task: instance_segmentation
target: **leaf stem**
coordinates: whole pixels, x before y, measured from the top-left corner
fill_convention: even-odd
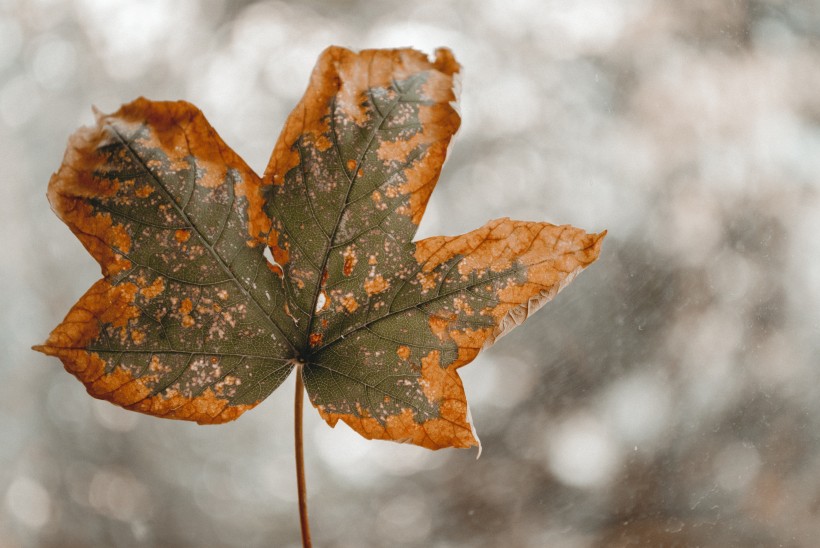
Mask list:
[[[302,423],[304,387],[302,375],[303,364],[301,362],[296,365],[296,382],[294,412],[295,454],[299,511],[303,548],[311,548],[312,544],[308,519],[306,487],[303,448],[303,430]]]

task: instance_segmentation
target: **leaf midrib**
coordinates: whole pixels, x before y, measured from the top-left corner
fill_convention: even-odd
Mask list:
[[[365,156],[372,146],[381,125],[391,114],[397,105],[401,103],[404,96],[404,92],[394,81],[393,85],[397,92],[397,96],[385,114],[378,109],[374,100],[374,109],[378,114],[378,122],[374,124],[366,146],[359,156],[352,178],[345,167],[335,123],[336,105],[336,95],[331,99],[330,110],[330,124],[332,140],[336,158],[342,167],[349,182],[342,205],[335,220],[333,230],[328,239],[327,247],[323,255],[322,263],[318,272],[318,279],[309,311],[310,317],[307,331],[308,339],[313,330],[314,323],[317,316],[316,308],[323,283],[322,278],[332,250],[337,248],[334,243],[343,216],[349,205],[348,201],[356,181],[358,172],[364,160]],[[309,342],[305,341],[304,358],[313,353],[310,348]],[[317,225],[320,225],[317,218]]]

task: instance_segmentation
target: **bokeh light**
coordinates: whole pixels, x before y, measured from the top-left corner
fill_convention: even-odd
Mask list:
[[[199,106],[220,134],[256,171],[263,171],[285,117],[300,98],[318,54],[331,43],[351,47],[450,47],[463,65],[461,101],[463,124],[418,235],[459,234],[500,216],[610,230],[600,260],[541,312],[461,371],[483,451],[437,451],[362,439],[341,423],[332,430],[308,407],[305,418],[309,500],[317,546],[814,546],[820,536],[817,478],[820,473],[820,239],[820,11],[812,0],[718,2],[441,0],[436,2],[159,0],[0,0],[0,250],[0,344],[4,350],[0,379],[0,546],[299,546],[292,439],[293,379],[236,423],[211,428],[145,417],[91,399],[55,360],[31,352],[99,274],[99,268],[50,210],[43,194],[74,129],[92,121],[92,104],[106,113],[140,95],[155,99],[185,99]]]

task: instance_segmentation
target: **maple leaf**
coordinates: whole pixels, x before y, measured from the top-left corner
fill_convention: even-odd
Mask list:
[[[97,126],[79,129],[70,139],[64,162],[49,183],[48,197],[53,209],[101,265],[104,277],[92,286],[38,350],[58,357],[94,396],[142,413],[209,424],[231,421],[269,396],[299,363],[310,400],[331,427],[341,420],[365,437],[406,441],[433,449],[476,445],[458,369],[549,300],[598,255],[604,234],[590,234],[569,226],[498,219],[464,235],[412,241],[460,120],[455,108],[454,79],[460,69],[449,50],[439,48],[433,60],[414,50],[369,50],[356,53],[334,46],[322,53],[303,98],[288,119],[263,176],[259,177],[223,142],[196,107],[185,102],[154,102],[141,98],[108,115],[97,114]]]

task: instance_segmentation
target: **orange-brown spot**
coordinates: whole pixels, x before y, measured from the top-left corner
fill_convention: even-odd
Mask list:
[[[272,254],[276,262],[280,265],[284,265],[288,263],[290,259],[289,250],[286,248],[282,248],[278,246],[272,246]]]
[[[448,331],[449,326],[456,316],[444,317],[436,315],[431,315],[428,319],[428,323],[432,332],[442,341],[447,340],[449,336]]]
[[[440,352],[435,349],[422,358],[422,375],[419,381],[423,391],[429,403],[434,404],[441,399],[444,390],[444,386],[447,379],[447,371],[441,367],[440,360]]]
[[[180,243],[184,243],[188,241],[191,235],[191,231],[186,229],[179,229],[175,231],[175,240]]]
[[[143,185],[135,190],[135,195],[139,198],[146,198],[151,195],[154,191],[153,187],[149,185]]]
[[[346,164],[348,171],[353,171],[356,169],[357,163],[355,160],[351,159],[349,160],[348,160]]]
[[[283,246],[280,246],[280,233],[274,229],[272,229],[268,237],[268,245],[274,260],[279,266],[284,266],[290,261],[289,244],[285,241]]]
[[[332,147],[332,142],[328,137],[324,134],[319,136],[316,140],[314,144],[318,151],[324,152]]]
[[[131,338],[134,343],[138,345],[143,343],[145,339],[145,333],[142,332],[137,330],[132,330],[130,334],[131,334]]]
[[[341,298],[341,303],[342,305],[348,313],[353,313],[360,307],[354,296],[353,293],[348,293]]]
[[[467,301],[464,298],[456,297],[453,301],[454,306],[457,312],[466,314],[467,315],[473,315],[474,311]]]
[[[181,303],[179,310],[181,314],[185,315],[190,313],[193,309],[193,305],[191,300],[188,298],[184,298]]]
[[[436,274],[431,272],[421,271],[416,274],[416,279],[420,282],[423,292],[429,291],[437,287],[438,283],[438,278]]]
[[[396,352],[399,358],[403,360],[408,360],[410,356],[411,352],[410,348],[408,346],[402,345],[398,347]]]
[[[165,288],[165,284],[163,278],[157,277],[154,281],[150,286],[144,287],[140,290],[140,294],[148,300],[150,300],[156,297],[163,292]]]
[[[404,163],[411,152],[420,146],[424,142],[424,137],[423,133],[418,133],[406,140],[386,141],[382,141],[377,151],[377,157],[385,163],[396,162]]]
[[[223,395],[227,392],[229,392],[228,388],[240,385],[241,381],[239,378],[232,375],[227,375],[214,386],[214,391],[216,395],[221,397]]]
[[[346,276],[350,276],[352,272],[358,261],[356,254],[352,246],[345,247],[343,254],[343,274]]]
[[[263,242],[263,235],[268,234],[271,230],[271,222],[270,217],[264,212],[264,205],[265,201],[262,190],[264,185],[257,175],[248,168],[248,172],[244,174],[240,183],[235,185],[235,191],[237,196],[244,196],[247,200],[247,204],[246,214],[248,219],[247,224],[248,233],[252,239],[252,246]]]
[[[181,321],[181,325],[186,328],[193,327],[191,326],[195,325],[195,321],[191,315],[187,314],[185,314],[184,316],[183,314]]]
[[[123,225],[112,225],[110,231],[111,237],[110,242],[116,249],[125,253],[129,253],[131,246],[131,239]]]
[[[321,345],[323,339],[323,335],[320,333],[312,333],[309,338],[310,346],[312,347],[316,347]]]
[[[389,282],[386,281],[381,274],[379,274],[372,278],[368,278],[364,283],[364,287],[368,297],[382,292],[389,288]]]

